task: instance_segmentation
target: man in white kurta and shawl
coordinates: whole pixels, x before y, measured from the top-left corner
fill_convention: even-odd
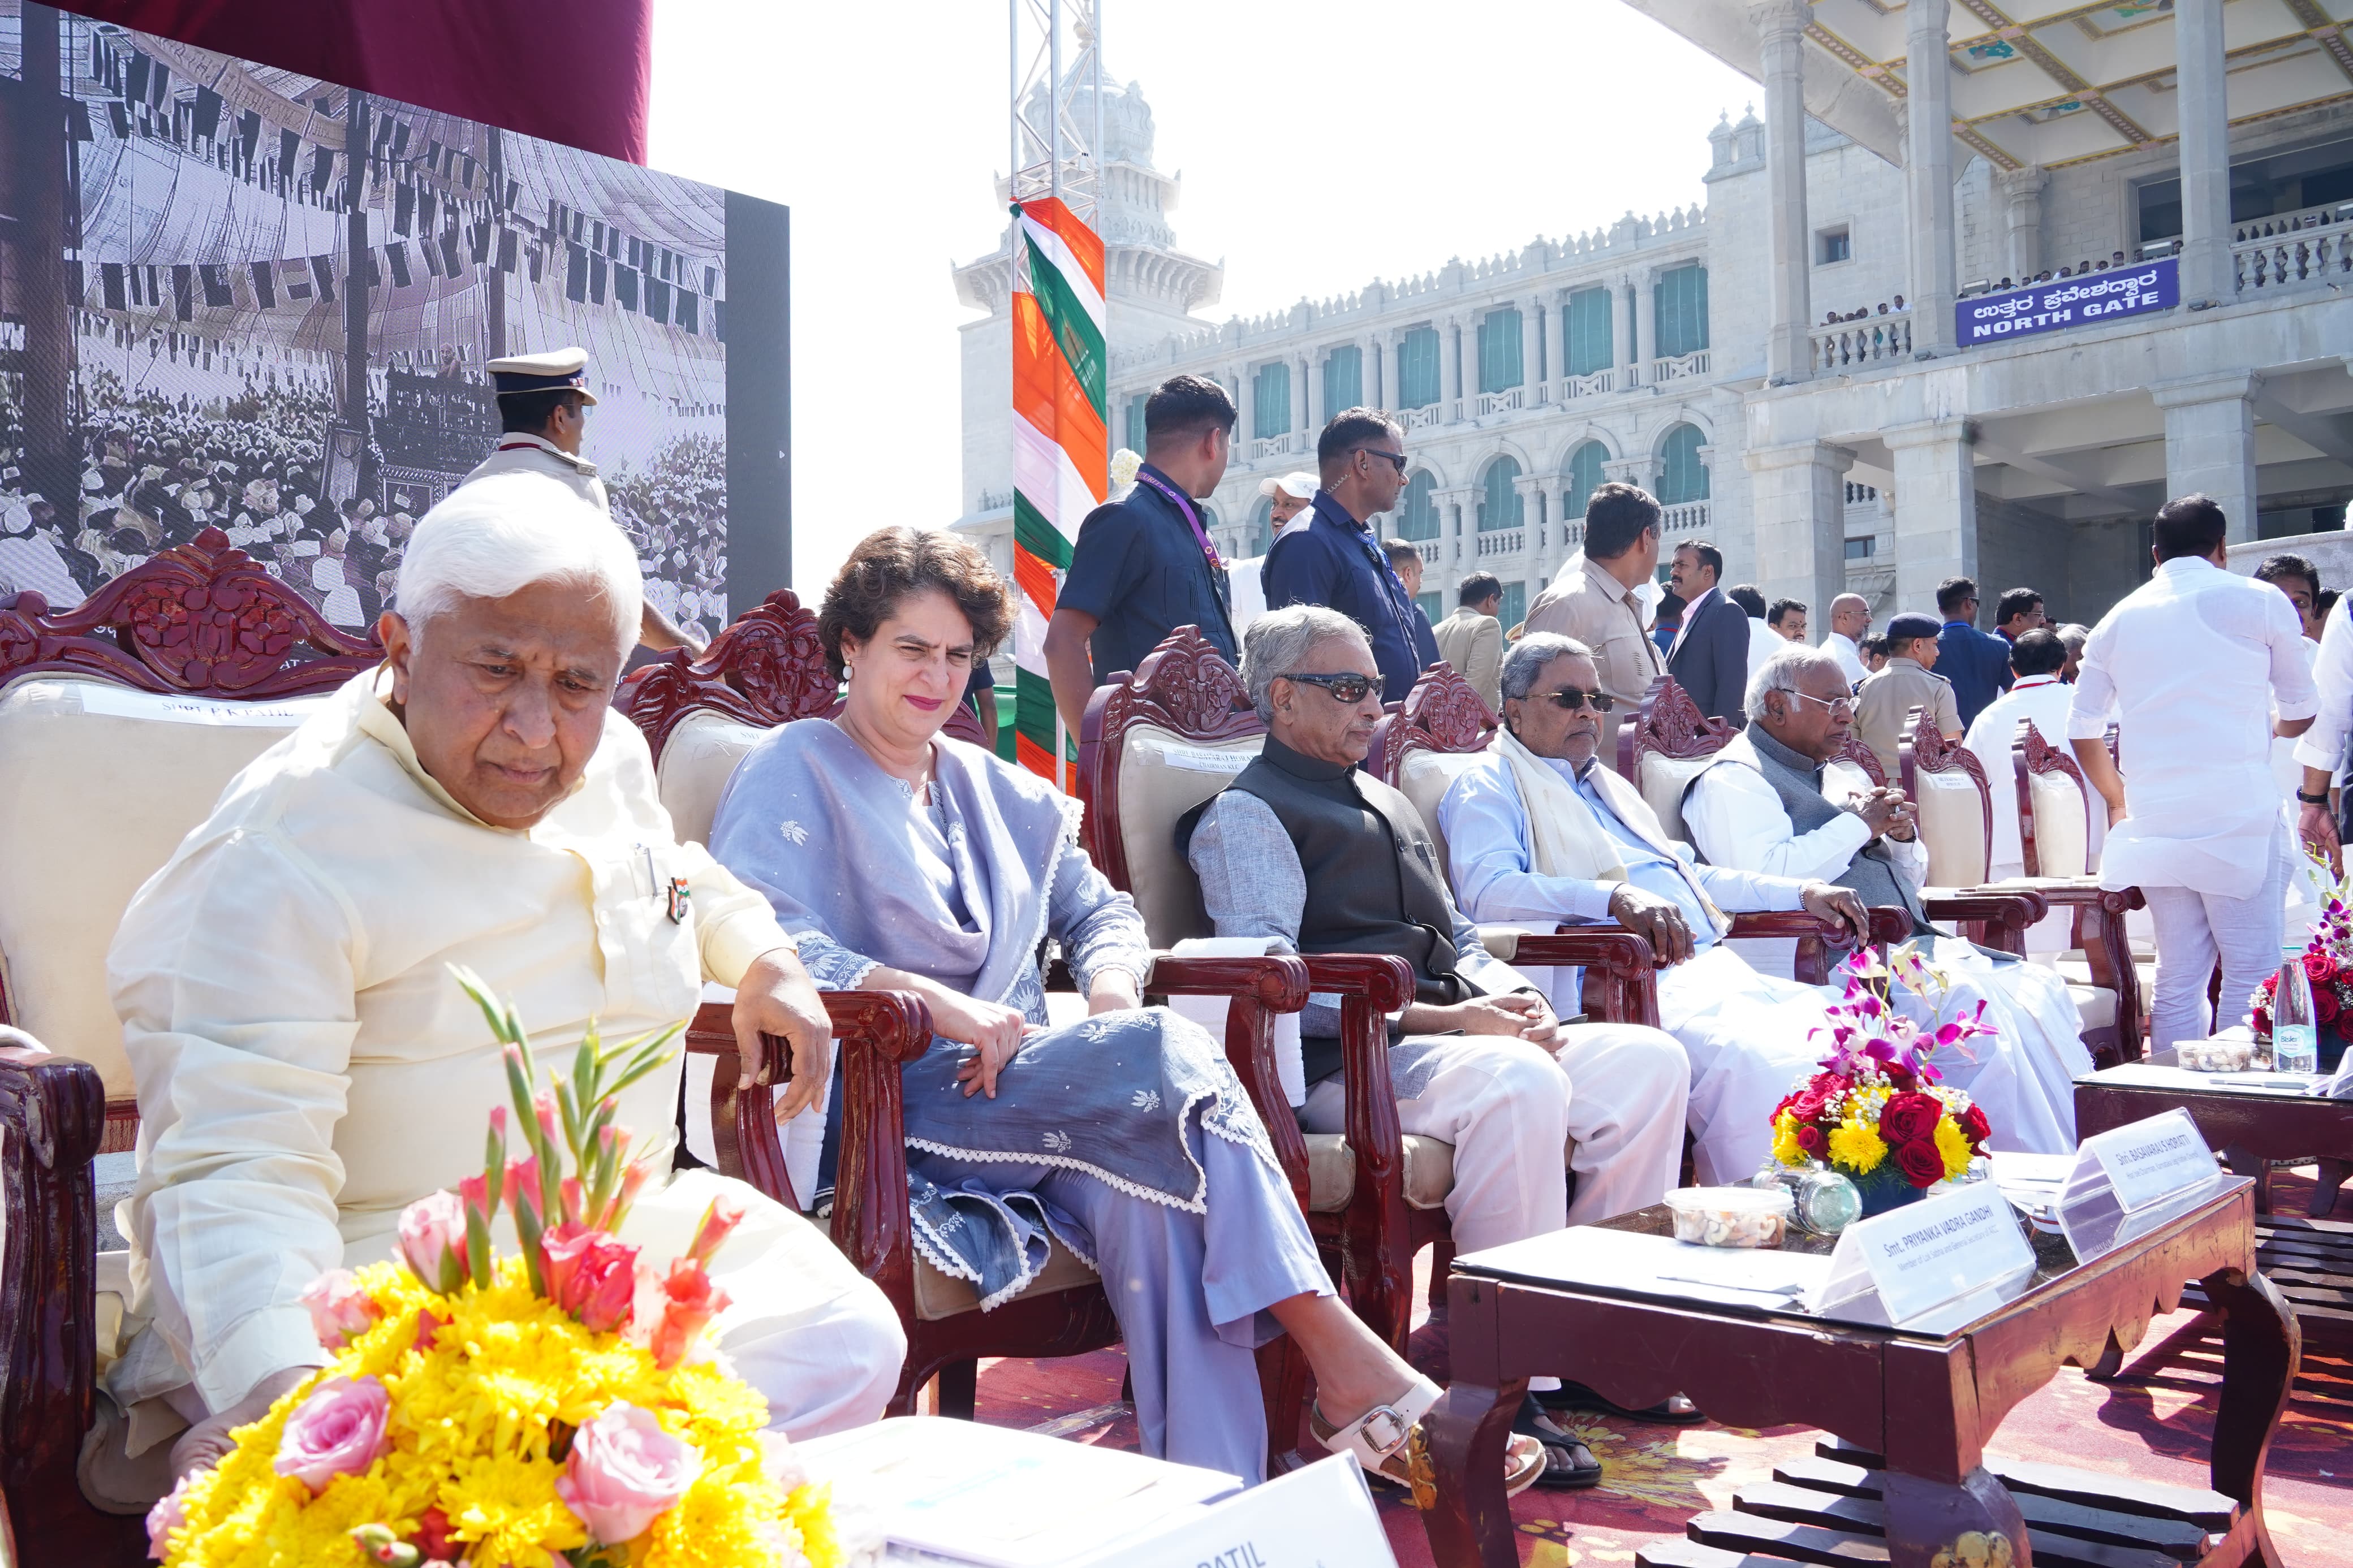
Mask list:
[[[1688,1052],[1692,1068],[1687,1113],[1696,1173],[1704,1184],[1745,1180],[1769,1156],[1771,1110],[1825,1053],[1823,1005],[1840,994],[1759,973],[1722,942],[1729,911],[1802,910],[1845,924],[1858,941],[1868,939],[1868,916],[1856,894],[1828,883],[1694,865],[1633,787],[1598,762],[1603,694],[1595,660],[1586,645],[1558,634],[1532,633],[1513,647],[1502,668],[1502,723],[1486,754],[1457,777],[1438,808],[1451,879],[1464,913],[1474,921],[1549,931],[1554,924],[1614,921],[1647,939],[1665,966],[1657,977],[1661,1024]],[[1558,972],[1551,992],[1556,1010],[1571,1001],[1577,971]]]
[[[2073,1079],[2093,1069],[2073,998],[2055,972],[1935,931],[1920,901],[1928,861],[1908,801],[1894,787],[1873,788],[1859,769],[1832,761],[1844,748],[1853,722],[1853,701],[1837,661],[1820,650],[1792,646],[1754,678],[1746,698],[1751,725],[1724,747],[1687,787],[1682,808],[1695,847],[1713,865],[1772,875],[1823,879],[1857,890],[1867,905],[1906,909],[1926,957],[1952,985],[1943,1014],[1988,1004],[1984,1020],[1998,1035],[1947,1047],[1930,1058],[1950,1085],[1968,1091],[1989,1119],[2000,1149],[2061,1153],[2074,1148]],[[1919,1004],[1905,992],[1897,998],[1909,1013]]]
[[[132,1245],[132,1334],[106,1377],[110,1408],[83,1465],[121,1508],[225,1451],[227,1436],[326,1358],[298,1294],[322,1272],[389,1256],[403,1207],[479,1170],[487,1116],[509,1099],[500,1047],[448,967],[467,965],[518,1010],[544,1065],[563,1072],[593,1019],[611,1043],[690,1018],[706,981],[731,986],[745,1063],[768,1075],[760,1032],[791,1042],[793,1110],[828,1080],[828,1031],[820,998],[765,900],[672,831],[641,735],[608,704],[639,625],[639,576],[622,537],[562,487],[521,474],[466,485],[421,523],[403,564],[398,610],[378,622],[387,657],[241,773],[129,907],[109,957],[109,979],[140,1095],[138,1183],[121,1220]],[[717,1320],[719,1345],[796,1437],[873,1421],[896,1386],[905,1340],[888,1300],[808,1223],[744,1184],[694,1169],[649,1183],[623,1231],[654,1262],[682,1252],[702,1212],[723,1194],[749,1210],[712,1268],[733,1302]],[[619,1116],[665,1172],[682,1067],[678,1059],[622,1093]]]

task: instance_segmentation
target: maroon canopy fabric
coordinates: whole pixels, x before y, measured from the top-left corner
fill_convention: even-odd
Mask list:
[[[566,0],[563,5],[523,5],[506,0],[79,0],[65,10],[641,164],[647,156],[652,0]]]

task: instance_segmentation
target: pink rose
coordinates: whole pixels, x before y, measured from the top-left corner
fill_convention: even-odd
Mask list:
[[[313,1330],[324,1350],[339,1351],[352,1339],[367,1331],[382,1317],[382,1309],[361,1289],[350,1270],[339,1268],[324,1273],[302,1290],[297,1300],[309,1310]]]
[[[300,1479],[316,1497],[338,1476],[363,1474],[386,1451],[387,1390],[371,1375],[355,1381],[337,1376],[320,1384],[287,1420],[275,1462],[277,1473]]]
[[[459,1194],[442,1189],[417,1200],[403,1210],[398,1222],[398,1238],[404,1259],[418,1280],[428,1289],[443,1295],[453,1292],[467,1279],[465,1214]]]
[[[631,1319],[638,1248],[618,1241],[609,1234],[577,1225],[562,1225],[550,1231],[541,1243],[549,1298],[593,1332],[610,1332],[626,1327]]]
[[[159,1563],[166,1558],[171,1532],[185,1527],[185,1496],[194,1478],[193,1472],[181,1478],[172,1492],[154,1504],[146,1517],[150,1558]]]
[[[617,1401],[575,1432],[565,1472],[554,1483],[557,1494],[599,1543],[617,1546],[640,1536],[657,1517],[677,1502],[701,1473],[702,1458],[691,1446],[664,1430],[651,1412]]]
[[[701,1265],[690,1258],[678,1259],[663,1284],[665,1300],[660,1322],[652,1334],[649,1348],[659,1366],[666,1370],[677,1366],[710,1321],[731,1303],[726,1292],[712,1281]]]

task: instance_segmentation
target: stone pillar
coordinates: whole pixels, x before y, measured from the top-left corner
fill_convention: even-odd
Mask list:
[[[1656,336],[1656,268],[1640,269],[1634,276],[1636,312],[1636,331],[1635,354],[1642,383],[1648,384],[1652,374],[1651,362],[1658,357]]]
[[[1935,614],[1936,584],[1953,575],[1978,575],[1978,532],[1971,437],[1968,420],[1953,416],[1886,430],[1882,437],[1892,453],[1896,571],[1894,609]],[[1841,493],[1840,535],[1843,534]],[[1839,574],[1842,583],[1842,542]]]
[[[1914,354],[1922,357],[1953,350],[1956,263],[1951,123],[1951,70],[1947,50],[1948,0],[1923,0],[1906,6],[1907,66],[1905,70],[1911,278]]]
[[[1768,602],[1784,596],[1808,604],[1810,616],[1827,622],[1827,605],[1843,588],[1843,477],[1855,459],[1852,449],[1808,440],[1785,446],[1752,448],[1744,455],[1751,477],[1749,504],[1755,530],[1755,579]]]
[[[1440,324],[1441,386],[1440,391],[1442,417],[1451,420],[1462,416],[1461,404],[1465,395],[1461,359],[1464,334],[1461,317],[1450,317]]]
[[[1237,374],[1238,390],[1237,404],[1240,412],[1236,441],[1238,446],[1256,439],[1255,409],[1255,378],[1254,367],[1245,364],[1239,368]]]
[[[1623,332],[1623,346],[1618,357],[1625,374],[1620,390],[1641,384],[1638,321],[1639,306],[1636,300],[1637,279],[1631,275],[1621,275],[1612,285],[1625,306],[1618,322]]]
[[[1301,381],[1297,403],[1296,429],[1306,438],[1306,449],[1313,447],[1314,435],[1328,411],[1320,416],[1317,411],[1322,400],[1321,378],[1316,373],[1317,354],[1311,351],[1299,355],[1294,368]]]
[[[1811,9],[1805,0],[1764,0],[1750,10],[1759,34],[1766,95],[1771,286],[1767,361],[1768,384],[1777,384],[1805,379],[1810,374],[1810,241],[1806,196],[1802,38]]]
[[[2178,68],[2182,239],[2179,274],[2182,302],[2193,310],[2223,301],[2236,294],[2229,247],[2231,242],[2227,92],[2221,0],[2179,0],[2175,26]]]
[[[2041,198],[2049,178],[2038,166],[1996,176],[2004,205],[2006,245],[2004,268],[2010,277],[2021,281],[2042,270]]]
[[[2201,491],[2221,505],[2229,523],[2228,541],[2238,543],[2257,538],[2258,489],[2253,435],[2253,399],[2261,386],[2261,376],[2247,371],[2232,371],[2152,387],[2152,396],[2165,416],[2167,485],[2168,498]]]
[[[1522,384],[1529,389],[1526,402],[1531,407],[1539,401],[1535,394],[1544,381],[1544,308],[1539,299],[1532,297],[1520,302],[1522,334]]]
[[[1386,395],[1387,381],[1383,338],[1377,334],[1364,338],[1358,344],[1360,358],[1360,400],[1364,405],[1375,408],[1388,408],[1391,403]]]

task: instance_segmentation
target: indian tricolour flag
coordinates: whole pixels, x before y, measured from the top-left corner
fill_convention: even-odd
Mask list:
[[[1068,568],[1080,523],[1107,495],[1108,456],[1103,251],[1100,237],[1055,197],[1016,204],[1018,230],[1012,310],[1015,571],[1020,599],[1016,632],[1017,692],[1015,721],[1018,762],[1060,785],[1056,710],[1043,652],[1045,630],[1055,606],[1058,574]]]

